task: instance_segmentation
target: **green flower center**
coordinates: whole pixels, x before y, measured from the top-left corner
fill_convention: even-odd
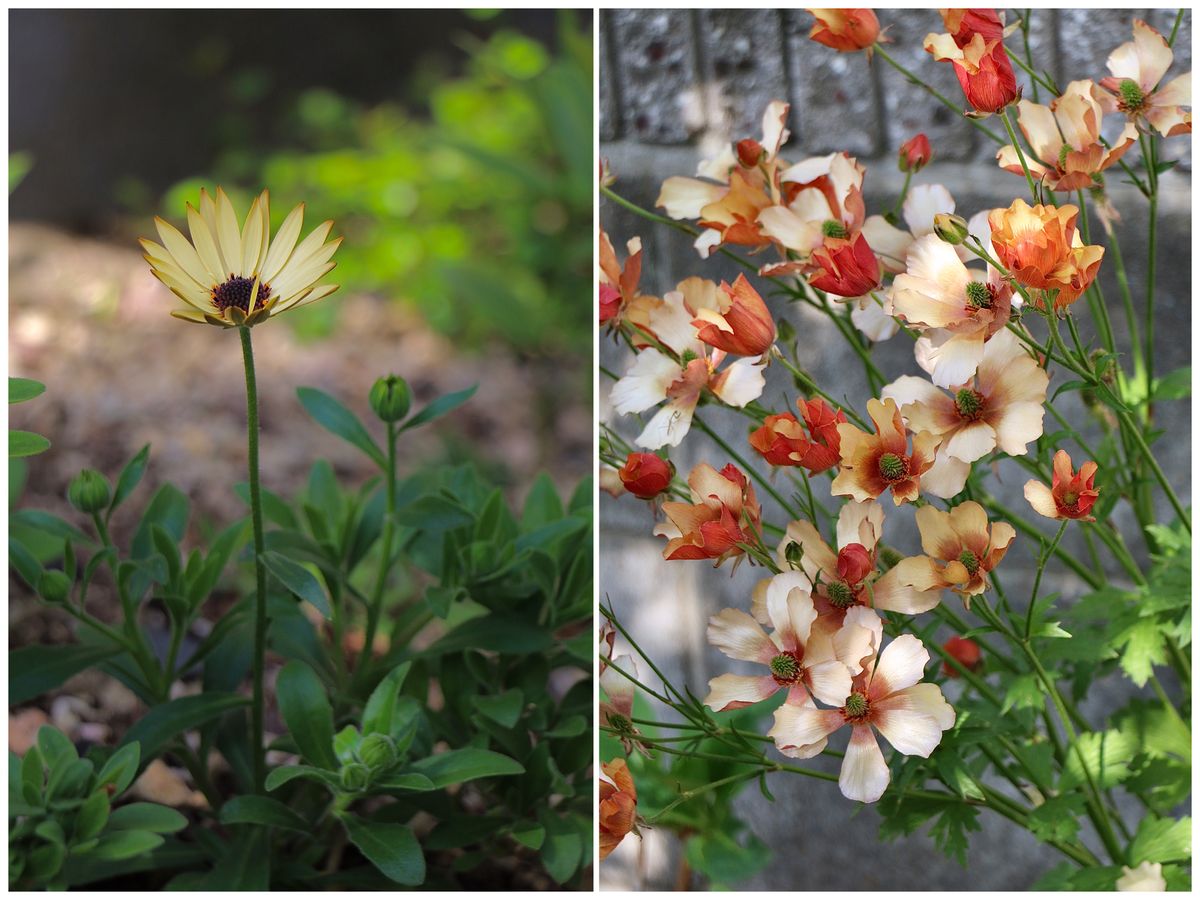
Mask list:
[[[958,391],[955,397],[955,405],[960,416],[969,419],[977,419],[983,411],[984,402],[982,395],[975,391],[968,388],[963,388]]]
[[[801,669],[800,661],[796,654],[789,651],[784,651],[772,658],[769,665],[772,675],[776,682],[782,685],[790,685],[799,680]]]
[[[832,582],[827,585],[826,590],[827,596],[830,602],[837,608],[842,609],[849,607],[855,602],[855,595],[852,589],[843,582]]]
[[[1120,96],[1120,107],[1127,112],[1133,112],[1141,109],[1145,102],[1145,96],[1139,85],[1131,79],[1125,79],[1118,85],[1118,92]]]
[[[992,302],[992,297],[991,292],[987,285],[980,282],[972,281],[967,284],[966,289],[967,302],[972,309],[990,309]]]
[[[879,459],[878,466],[881,476],[890,482],[902,479],[908,475],[908,463],[904,458],[894,453],[886,452]]]
[[[1066,492],[1062,498],[1063,505],[1069,508],[1073,508],[1078,504],[1079,498],[1079,494],[1074,492]]]
[[[975,553],[968,549],[964,549],[959,556],[959,560],[967,570],[972,577],[978,572],[980,565],[979,560]]]
[[[869,702],[863,693],[856,691],[846,698],[844,709],[844,714],[847,719],[860,719],[866,716],[869,709]]]
[[[839,221],[830,219],[825,221],[822,225],[822,232],[824,236],[832,238],[847,238],[848,232],[843,223]]]
[[[250,303],[254,290],[255,279],[231,275],[227,281],[211,290],[211,298],[215,307],[222,312],[231,307],[236,307],[245,312],[250,312]],[[254,309],[261,309],[272,293],[269,284],[259,283]]]
[[[632,723],[628,717],[616,712],[609,712],[607,717],[609,726],[620,733],[632,733]]]
[[[690,362],[699,358],[698,354],[689,348],[682,353],[681,358],[682,364],[686,367]]]
[[[1058,166],[1060,169],[1064,167],[1067,157],[1073,150],[1069,145],[1064,144],[1060,149],[1058,156]]]

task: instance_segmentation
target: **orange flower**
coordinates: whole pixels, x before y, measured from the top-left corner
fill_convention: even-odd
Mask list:
[[[915,435],[911,452],[899,409],[895,401],[872,399],[867,404],[868,413],[876,427],[876,434],[865,433],[850,423],[839,424],[841,468],[830,489],[834,496],[850,496],[859,502],[877,498],[890,487],[895,505],[916,499],[919,494],[920,476],[932,466],[938,441],[934,435],[924,431]]]
[[[600,780],[600,798],[598,819],[600,838],[600,859],[605,859],[620,843],[629,832],[637,833],[636,788],[625,760],[619,757],[600,765],[605,777]]]
[[[966,669],[976,673],[982,666],[982,655],[979,645],[970,639],[955,635],[946,641],[943,647],[944,651]],[[943,661],[943,672],[948,677],[955,678],[960,677],[959,671],[948,661]]]
[[[964,597],[968,607],[970,597],[984,593],[988,586],[986,575],[999,564],[1015,536],[1015,531],[1010,524],[1001,522],[989,526],[984,508],[974,501],[967,501],[945,512],[927,504],[916,511],[916,521],[926,555],[902,559],[896,565],[900,582],[921,590],[950,589]]]
[[[750,284],[744,275],[739,275],[732,286],[725,282],[721,282],[721,291],[716,296],[718,309],[703,308],[697,309],[697,317],[692,323],[698,330],[699,340],[713,347],[740,356],[762,356],[775,343],[776,326],[769,310],[760,295]]]
[[[599,322],[603,324],[619,316],[623,310],[639,296],[637,288],[641,273],[642,255],[642,245],[639,237],[631,238],[627,244],[628,256],[623,266],[619,262],[612,244],[606,232],[601,229],[599,237],[599,257],[600,311]]]
[[[986,113],[998,112],[1019,97],[1015,76],[1002,43],[1003,25],[994,9],[947,9],[940,11],[949,34],[927,34],[923,47],[939,61],[951,61],[968,102],[978,111]]]
[[[902,172],[909,173],[918,172],[932,160],[932,151],[930,143],[925,133],[919,133],[901,145],[899,152],[899,167]]]
[[[719,565],[726,560],[741,555],[743,551],[738,545],[756,541],[761,518],[761,510],[753,488],[744,474],[730,463],[719,472],[709,465],[702,463],[694,468],[687,479],[692,492],[693,503],[665,502],[662,509],[670,522],[658,525],[654,534],[670,538],[662,556],[668,560],[715,559]]]
[[[1075,474],[1071,458],[1064,450],[1059,450],[1054,456],[1052,488],[1034,480],[1028,481],[1024,488],[1025,497],[1036,512],[1043,516],[1054,519],[1081,519],[1085,521],[1095,521],[1094,517],[1089,514],[1098,497],[1099,490],[1093,485],[1098,467],[1094,461],[1084,462]]]
[[[1046,106],[1022,100],[1018,104],[1018,123],[1034,152],[1034,158],[1027,158],[1026,163],[1033,177],[1041,180],[1054,191],[1070,191],[1092,187],[1095,182],[1093,176],[1114,165],[1137,139],[1137,128],[1130,122],[1108,148],[1102,143],[1101,132],[1104,94],[1091,80],[1070,82],[1063,95]],[[1000,167],[1017,175],[1024,174],[1020,159],[1013,145],[1006,145],[997,152]]]
[[[805,421],[803,427],[792,413],[768,416],[761,427],[750,435],[749,442],[770,464],[777,466],[801,466],[816,474],[829,469],[839,461],[840,438],[836,426],[846,421],[845,414],[839,410],[835,411],[820,398],[809,400],[798,400],[797,404]]]
[[[878,20],[872,9],[807,9],[816,19],[809,36],[811,40],[841,52],[854,52],[872,47],[879,37],[880,29]]]
[[[1133,23],[1133,40],[1117,48],[1108,58],[1107,66],[1112,75],[1101,80],[1099,85],[1111,94],[1107,101],[1109,109],[1125,113],[1132,122],[1143,120],[1165,136],[1191,133],[1191,112],[1182,108],[1190,106],[1191,72],[1181,75],[1159,87],[1173,60],[1173,51],[1161,34],[1142,20],[1135,19]]]
[[[879,262],[868,241],[860,231],[847,238],[827,237],[822,246],[813,252],[807,271],[809,283],[815,288],[840,297],[859,297],[867,294],[879,286],[881,278]]]
[[[618,472],[621,481],[627,491],[640,499],[651,500],[668,489],[674,476],[675,468],[672,463],[654,454],[635,452],[629,454],[625,464]]]
[[[1056,309],[1062,309],[1074,302],[1094,280],[1104,254],[1104,247],[1083,244],[1074,226],[1079,212],[1076,206],[1068,204],[1058,207],[1039,205],[1031,207],[1018,197],[1008,209],[995,209],[989,215],[992,245],[1000,261],[1017,280],[1030,287],[1046,291],[1058,290],[1054,305]]]
[[[866,169],[846,152],[840,152],[803,160],[780,173],[779,178],[784,194],[781,202],[760,212],[758,222],[763,236],[775,243],[783,256],[796,255],[799,259],[766,266],[759,271],[763,275],[791,274],[804,270],[809,256],[831,237],[848,238],[862,230],[866,216],[862,188]]]

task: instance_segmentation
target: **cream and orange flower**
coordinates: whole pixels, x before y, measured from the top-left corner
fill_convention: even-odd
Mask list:
[[[703,343],[693,322],[702,309],[720,313],[719,288],[713,283],[697,278],[689,278],[679,284],[678,289],[660,298],[648,298],[629,319],[645,334],[657,340],[661,348],[649,347],[638,354],[626,375],[615,383],[610,394],[615,410],[622,414],[643,412],[667,401],[646,425],[636,440],[637,445],[653,450],[666,446],[678,446],[689,431],[695,409],[706,390],[728,405],[742,407],[759,397],[765,385],[762,369],[749,359],[739,359],[718,371],[726,356],[725,351],[711,348]]]
[[[1099,491],[1094,484],[1098,466],[1094,461],[1084,462],[1076,474],[1069,453],[1060,449],[1054,455],[1052,485],[1048,486],[1036,480],[1029,480],[1024,487],[1024,495],[1034,510],[1043,516],[1053,519],[1079,519],[1085,521],[1096,521],[1090,513],[1098,497]]]
[[[869,51],[879,38],[880,26],[877,18],[872,9],[818,9],[808,8],[807,12],[811,13],[816,19],[808,37],[813,41],[841,52]]]
[[[944,387],[965,383],[975,374],[983,355],[985,341],[1005,326],[1011,313],[1011,288],[992,270],[986,274],[967,268],[953,246],[931,234],[913,241],[907,255],[905,272],[896,276],[892,288],[892,303],[895,313],[927,337],[927,355],[932,364],[931,378],[936,385]]]
[[[814,525],[802,520],[790,522],[776,552],[776,561],[781,569],[796,568],[814,584],[811,592],[820,617],[834,627],[841,627],[847,610],[859,605],[911,615],[927,611],[938,604],[940,597],[938,591],[922,592],[900,582],[894,568],[879,573],[877,544],[882,534],[884,509],[875,499],[862,502],[851,500],[844,504],[839,514],[836,529],[838,551],[827,545]],[[755,616],[760,618],[756,593]]]
[[[778,151],[790,136],[786,124],[790,105],[781,101],[771,101],[762,116],[762,141],[748,139],[726,149],[718,158],[701,163],[697,172],[699,178],[672,176],[663,181],[656,205],[664,209],[671,219],[698,219],[703,229],[694,245],[703,257],[707,257],[721,244],[729,243],[757,247],[768,243],[757,221],[760,211],[782,201],[783,195],[779,177]]]
[[[1118,137],[1106,147],[1103,141],[1101,128],[1104,111],[1104,93],[1090,80],[1070,82],[1063,94],[1047,106],[1023,100],[1018,103],[1018,124],[1033,151],[1034,158],[1026,157],[1026,164],[1032,176],[1056,191],[1072,191],[1092,187],[1096,182],[1093,176],[1114,165],[1137,140],[1137,129],[1133,123],[1128,123]],[[1010,144],[996,152],[1000,168],[1019,175],[1024,172],[1017,150]]]
[[[988,588],[987,576],[1002,560],[1016,534],[1012,526],[1002,521],[989,525],[984,507],[973,501],[966,501],[946,512],[928,505],[916,510],[916,521],[926,555],[901,559],[895,567],[901,582],[922,591],[948,589],[960,594],[968,605],[971,597],[984,593]]]
[[[936,684],[920,682],[930,654],[914,635],[899,635],[880,651],[883,631],[879,616],[868,609],[851,610],[844,628],[872,631],[870,654],[838,709],[830,709],[786,704],[777,711],[774,732],[775,741],[802,747],[822,746],[828,736],[845,725],[851,726],[852,732],[839,775],[839,787],[846,798],[865,803],[877,802],[890,782],[890,771],[875,734],[877,730],[899,754],[928,757],[940,742],[943,733],[954,725],[956,715]]]
[[[1021,95],[1003,44],[1003,22],[993,9],[942,9],[941,14],[948,34],[929,33],[924,40],[924,47],[936,60],[951,62],[967,100],[976,111],[995,114]]]
[[[815,474],[825,471],[838,463],[840,442],[837,426],[847,420],[842,410],[835,410],[818,397],[810,400],[800,399],[796,402],[804,420],[802,425],[791,412],[767,416],[762,426],[749,435],[749,443],[769,464],[777,466],[801,466]]]
[[[858,501],[876,499],[890,488],[896,505],[917,499],[920,491],[920,477],[932,466],[938,441],[934,435],[924,431],[914,435],[911,452],[899,409],[894,401],[871,398],[867,405],[868,413],[876,428],[876,434],[865,433],[850,423],[839,424],[841,469],[831,485],[831,493],[836,496],[849,496]]]
[[[762,664],[768,670],[762,675],[724,674],[710,680],[710,692],[703,702],[715,711],[737,709],[765,700],[781,690],[787,691],[784,706],[812,706],[812,696],[825,703],[839,703],[849,691],[852,673],[845,663],[837,658],[832,641],[821,641],[819,647],[810,645],[809,638],[817,614],[810,594],[808,581],[801,573],[787,572],[771,578],[766,590],[767,618],[774,631],[768,636],[751,615],[737,609],[725,609],[709,619],[707,636],[710,643],[732,659]],[[818,747],[788,747],[787,755],[810,756],[820,752],[824,745],[822,741]]]
[[[601,860],[605,859],[630,832],[638,834],[637,819],[637,796],[636,787],[626,761],[619,757],[601,765],[602,774],[599,787],[600,799],[598,813],[600,856]]]
[[[1084,245],[1076,227],[1079,208],[1069,203],[1059,207],[1040,205],[1031,206],[1018,197],[1008,209],[994,209],[989,215],[992,246],[1001,264],[1022,284],[1043,291],[1057,291],[1054,303],[1055,310],[1063,309],[1079,298],[1094,280],[1105,252],[1103,247],[1096,245]]]
[[[602,228],[599,235],[598,280],[599,284],[599,321],[602,325],[621,316],[622,312],[639,298],[638,285],[641,273],[643,248],[640,237],[633,237],[627,243],[627,257],[624,264],[620,263],[608,234]]]
[[[775,322],[763,299],[742,273],[731,286],[723,281],[716,296],[717,308],[703,307],[697,310],[697,317],[692,323],[698,330],[698,339],[704,343],[731,354],[742,356],[762,356],[774,345],[776,334]]]
[[[1013,457],[1027,454],[1027,445],[1042,435],[1045,403],[1049,377],[1011,331],[1003,329],[987,341],[975,376],[947,393],[920,377],[902,376],[883,388],[880,397],[895,400],[910,431],[927,431],[939,438],[938,460],[925,478],[923,489],[938,496],[952,497],[961,492],[972,463],[998,449]]]
[[[599,711],[602,724],[612,728],[627,754],[632,753],[635,747],[646,756],[652,755],[646,745],[639,741],[640,733],[632,722],[635,693],[634,684],[624,673],[637,679],[637,668],[632,658],[626,655],[611,661],[615,667],[601,659],[600,686],[606,699],[599,701]]]
[[[663,511],[668,521],[657,526],[654,533],[669,539],[663,555],[666,560],[715,559],[717,565],[744,552],[739,545],[757,542],[761,518],[761,510],[753,487],[742,472],[730,463],[719,472],[705,462],[695,467],[689,475],[688,481],[694,503],[663,502]]]
[[[840,152],[803,160],[780,173],[779,178],[787,192],[781,202],[764,208],[757,214],[762,236],[773,241],[782,252],[790,252],[801,256],[800,263],[786,262],[764,267],[761,274],[774,275],[793,273],[800,270],[813,252],[825,245],[827,239],[849,241],[860,231],[865,220],[865,205],[861,190],[866,169],[846,152]]]
[[[170,313],[183,320],[225,327],[254,326],[282,312],[318,301],[334,292],[338,286],[318,283],[336,264],[330,260],[343,238],[327,241],[334,223],[325,221],[300,242],[305,204],[297,205],[285,219],[272,241],[270,234],[269,193],[265,190],[253,201],[243,225],[224,190],[218,186],[215,199],[202,188],[198,210],[188,203],[187,214],[191,241],[164,219],[154,219],[162,244],[146,239],[140,240],[153,274],[188,306]]]
[[[1191,72],[1180,75],[1165,84],[1161,84],[1173,61],[1174,54],[1166,39],[1156,30],[1140,19],[1133,21],[1133,40],[1118,47],[1108,58],[1107,67],[1112,74],[1099,82],[1106,91],[1108,109],[1122,112],[1134,122],[1144,121],[1165,136],[1191,133],[1191,121],[1190,104]]]

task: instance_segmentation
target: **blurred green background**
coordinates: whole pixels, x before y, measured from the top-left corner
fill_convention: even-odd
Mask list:
[[[363,291],[417,309],[429,324],[468,352],[497,340],[521,355],[569,359],[590,349],[592,104],[590,12],[533,10],[317,11],[104,11],[26,10],[10,14],[10,56],[15,79],[10,116],[10,177],[23,174],[11,198],[11,218],[51,221],[81,232],[147,234],[155,212],[174,219],[204,185],[223,184],[242,204],[262,186],[270,187],[276,227],[293,204],[307,201],[309,225],[331,217],[346,240],[338,255],[337,279],[348,291]],[[287,317],[302,336],[330,335],[340,312],[335,301]],[[590,375],[581,364],[574,388],[590,393]]]

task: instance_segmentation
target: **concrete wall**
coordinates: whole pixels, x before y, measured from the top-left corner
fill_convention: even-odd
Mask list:
[[[846,148],[867,163],[866,193],[868,213],[890,209],[902,182],[893,162],[896,146],[917,130],[929,134],[937,159],[914,183],[945,183],[964,216],[1026,196],[1022,179],[996,169],[993,154],[972,129],[877,60],[870,68],[860,55],[840,55],[806,40],[811,19],[801,10],[617,10],[601,13],[601,152],[618,178],[615,190],[644,207],[652,207],[662,180],[672,174],[689,175],[725,141],[758,134],[762,107],[774,97],[791,99],[793,140],[783,153],[790,160]],[[769,778],[773,805],[751,786],[737,800],[740,814],[775,853],[772,865],[743,886],[752,890],[1018,890],[1025,889],[1062,858],[995,814],[983,814],[966,870],[941,855],[923,834],[885,845],[876,839],[877,815],[843,799],[834,785],[780,773]],[[667,674],[702,696],[709,678],[726,671],[744,671],[705,644],[706,617],[728,605],[745,609],[761,569],[713,570],[705,563],[665,563],[646,503],[601,495],[601,592]],[[1190,175],[1180,170],[1164,176],[1160,226],[1157,352],[1160,373],[1190,363]],[[1075,78],[1104,76],[1107,53],[1130,37],[1131,10],[1034,11],[1036,62],[1063,83]],[[603,202],[600,220],[619,249],[635,233],[645,242],[642,287],[660,295],[688,275],[731,279],[740,271],[727,259],[699,260],[686,237]],[[861,368],[829,321],[810,310],[767,298],[775,314],[789,319],[802,336],[800,362],[829,391],[862,409],[869,394]],[[602,885],[609,888],[671,888],[679,850],[671,835],[652,829],[640,844],[632,837],[601,867]],[[941,26],[935,10],[879,12],[896,43],[888,50],[955,101],[962,96],[948,64],[937,64],[919,49],[924,34]],[[1119,234],[1138,310],[1142,309],[1146,251],[1144,199],[1117,176],[1109,179],[1112,199],[1124,217]],[[1161,405],[1160,420],[1169,435],[1155,446],[1185,503],[1190,502],[1190,418],[1188,400]],[[1010,597],[1028,597],[1036,547],[1019,537],[1001,572]],[[911,342],[902,334],[875,348],[875,359],[888,378],[919,373],[911,357]],[[696,430],[671,457],[682,474],[702,460],[721,467],[729,458]],[[1084,708],[1097,724],[1127,696],[1128,684],[1114,677],[1094,686]],[[744,417],[710,406],[700,413],[738,451],[750,457]],[[918,552],[911,511],[887,505],[887,539],[908,552]],[[1009,507],[1023,510],[1023,469],[1003,462],[992,488]],[[1128,344],[1113,267],[1106,261],[1100,278],[1121,347]],[[771,366],[763,401],[782,411],[797,395],[785,372]],[[1086,592],[1083,582],[1052,564],[1041,591],[1061,591],[1064,604]],[[602,379],[600,418],[631,440],[641,428],[634,419],[614,414]],[[611,342],[601,340],[601,364],[622,374],[633,357]],[[1176,73],[1190,68],[1190,13],[1178,38]],[[1075,392],[1056,403],[1072,423],[1090,422]],[[1124,503],[1116,515],[1136,553],[1144,552]],[[783,524],[783,512],[760,491],[766,519]],[[1165,142],[1171,158],[1188,154],[1188,137]],[[1085,305],[1076,306],[1085,336],[1093,333]],[[1154,11],[1149,21],[1169,28],[1166,11]],[[815,764],[836,771],[836,759],[818,759]],[[1112,582],[1124,583],[1117,567],[1109,566]],[[1084,435],[1095,441],[1099,430],[1091,423]],[[1169,518],[1169,508],[1159,497],[1160,518]],[[1050,391],[1068,379],[1056,373]],[[789,481],[776,480],[786,497]]]

